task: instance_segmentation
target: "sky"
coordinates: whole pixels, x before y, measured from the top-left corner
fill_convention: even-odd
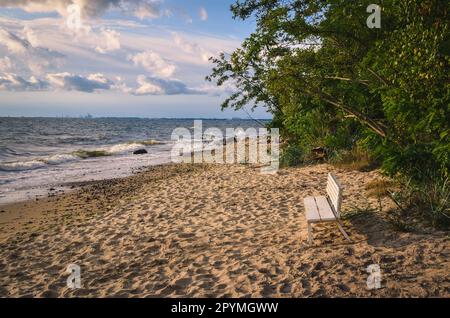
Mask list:
[[[231,53],[255,29],[253,22],[234,20],[228,8],[235,0],[36,0],[0,0],[0,116],[73,116],[86,115],[119,117],[216,118],[247,117],[246,111],[220,111],[220,104],[233,90],[232,86],[217,87],[203,78],[211,72],[212,65],[209,58],[222,52]],[[250,115],[256,118],[271,118],[261,107]]]

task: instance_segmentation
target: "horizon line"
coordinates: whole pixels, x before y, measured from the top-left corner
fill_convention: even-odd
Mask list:
[[[4,118],[25,119],[41,118],[42,119],[162,119],[195,120],[273,120],[270,118],[253,118],[231,117],[225,117],[221,118],[215,117],[161,117],[127,116],[94,116],[90,117],[82,116],[6,116],[0,115],[0,119]]]

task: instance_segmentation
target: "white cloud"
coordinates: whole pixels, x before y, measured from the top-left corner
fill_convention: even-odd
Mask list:
[[[115,79],[116,81],[114,85],[113,84],[112,89],[123,93],[126,94],[130,94],[134,92],[133,89],[133,88],[128,87],[128,86],[119,75]]]
[[[114,51],[119,49],[121,48],[120,37],[120,33],[116,31],[109,29],[102,29],[101,32],[102,37],[100,41],[100,45],[95,48],[96,51],[102,54],[105,54],[110,51]]]
[[[32,73],[36,75],[39,75],[51,69],[56,69],[60,67],[64,64],[65,60],[65,56],[58,52],[53,51],[47,48],[42,48],[34,48],[27,53],[25,58],[27,62],[27,66]]]
[[[205,76],[210,72],[210,66],[207,62],[208,58],[221,50],[230,51],[239,46],[238,40],[211,34],[182,32],[173,33],[170,27],[153,23],[150,29],[147,23],[134,20],[124,20],[123,16],[117,19],[93,20],[101,24],[92,26],[89,34],[73,37],[60,17],[49,17],[26,19],[13,18],[2,16],[0,20],[0,73],[14,73],[15,77],[3,76],[2,89],[21,90],[68,90],[93,92],[113,90],[128,94],[142,95],[151,94],[161,95],[170,94],[201,94],[218,95],[223,93],[220,89],[203,85]],[[90,73],[104,73],[103,79],[90,77]],[[41,84],[33,84],[32,75],[39,79]],[[138,83],[134,79],[140,74],[146,74]],[[179,12],[174,9],[173,14],[182,20]],[[118,80],[115,75],[119,75],[123,78]],[[115,13],[120,14],[116,6]],[[0,7],[5,3],[0,0]],[[97,54],[105,52],[109,54]],[[105,79],[111,79],[105,83]]]
[[[138,4],[134,11],[134,15],[140,19],[142,20],[147,18],[150,19],[154,19],[159,18],[161,14],[160,3],[159,1],[147,1],[149,2],[144,2],[140,4]]]
[[[0,72],[8,72],[13,70],[14,69],[14,65],[10,58],[8,56],[4,56],[6,57],[0,58]]]
[[[3,44],[11,53],[18,54],[23,54],[28,51],[28,50],[31,46],[29,42],[25,40],[20,38],[14,34],[4,29],[0,29],[0,45]]]
[[[77,75],[66,72],[62,73],[52,73],[46,75],[46,80],[37,79],[35,76],[31,76],[28,80],[16,74],[10,73],[6,73],[0,74],[0,90],[9,91],[39,91],[55,89],[70,91],[78,91],[90,93],[102,90],[108,90],[114,88],[114,83],[110,80],[100,73],[91,74],[87,76]]]
[[[26,11],[31,13],[38,12],[57,12],[64,17],[67,13],[68,6],[72,4],[76,4],[80,5],[82,12],[85,16],[93,16],[98,15],[105,11],[110,7],[112,3],[117,2],[113,0],[101,0],[97,1],[81,0],[77,1],[67,0],[3,0],[0,4],[0,6],[12,8],[20,8]]]
[[[203,21],[207,21],[208,19],[208,14],[207,10],[203,7],[201,7],[199,13],[200,19]]]
[[[86,77],[81,75],[72,74],[67,72],[61,73],[47,74],[46,78],[51,85],[55,88],[60,89],[71,91],[73,90],[78,91],[91,93],[95,91],[102,90],[108,90],[113,87],[113,82],[108,79],[102,74],[98,73],[94,74],[91,74]]]
[[[135,95],[169,95],[192,94],[201,94],[203,93],[193,89],[188,88],[184,83],[178,80],[165,79],[153,77],[149,77],[142,75],[137,77],[137,82],[139,86],[134,92]]]
[[[135,66],[140,66],[142,67],[153,75],[160,77],[169,78],[174,74],[176,70],[176,66],[172,63],[164,59],[159,55],[153,51],[149,50],[147,51],[128,56],[128,59],[133,62]]]
[[[10,73],[5,73],[0,76],[0,90],[13,91],[34,91],[43,90],[48,87],[48,83],[37,79],[32,75],[28,80],[16,74]]]
[[[218,86],[214,84],[207,83],[195,88],[195,90],[204,94],[207,94],[211,96],[215,96],[230,95],[236,92],[237,88],[236,85],[233,84],[229,82],[225,82],[222,86]]]
[[[147,79],[144,75],[141,75],[137,78],[137,82],[139,86],[135,91],[134,93],[137,95],[160,95],[164,94],[164,90],[161,86],[154,83],[151,79]]]
[[[214,54],[208,51],[196,43],[188,41],[178,34],[179,33],[174,32],[172,34],[175,44],[185,52],[191,54],[199,56],[203,62],[208,62],[210,57],[214,55]]]
[[[23,69],[25,67],[34,74],[41,74],[46,69],[53,67],[58,67],[63,63],[64,55],[46,48],[40,47],[34,47],[27,39],[21,38],[5,29],[0,28],[0,47],[5,46],[9,53],[12,53],[15,58],[18,65],[20,64]]]
[[[23,29],[22,31],[24,38],[25,39],[34,47],[38,47],[39,45],[39,41],[33,29],[26,25]]]
[[[14,73],[6,73],[0,74],[0,91],[51,91],[55,90],[66,91],[76,91],[88,93],[111,90],[118,91],[124,94],[130,94],[139,96],[146,95],[209,95],[218,96],[229,92],[224,88],[218,88],[211,85],[204,85],[198,88],[193,88],[189,87],[182,81],[175,79],[167,79],[151,76],[139,75],[136,80],[137,85],[134,87],[129,87],[125,81],[120,77],[115,77],[114,81],[108,78],[103,73],[94,73],[87,76],[66,72],[60,73],[50,73],[46,75],[44,80],[38,79],[32,75],[28,80]]]
[[[87,18],[100,16],[110,9],[118,9],[124,12],[131,12],[141,19],[148,18],[158,18],[160,15],[160,0],[135,0],[131,1],[127,0],[2,0],[0,3],[0,7],[19,8],[31,13],[36,12],[58,12],[61,16],[66,17],[68,13],[67,9],[69,5],[76,4],[80,6],[82,17]]]

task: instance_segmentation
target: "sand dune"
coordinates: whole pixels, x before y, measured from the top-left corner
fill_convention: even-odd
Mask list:
[[[375,198],[367,198],[363,185],[379,177],[377,172],[364,173],[339,170],[327,165],[282,170],[276,175],[262,175],[257,168],[243,165],[217,166],[168,165],[153,168],[128,178],[85,185],[77,192],[38,201],[0,207],[0,297],[286,297],[418,297],[449,297],[449,245],[446,233],[419,234],[394,232],[381,214],[364,215],[343,222],[354,243],[347,243],[334,225],[315,226],[313,247],[306,244],[307,233],[302,200],[305,196],[323,193],[328,171],[334,172],[345,187],[343,211],[353,211],[356,207],[379,206]],[[69,290],[66,285],[66,268],[71,262],[81,266],[82,290]],[[367,274],[366,269],[369,264],[379,264],[382,272],[382,289],[370,291],[366,287]]]

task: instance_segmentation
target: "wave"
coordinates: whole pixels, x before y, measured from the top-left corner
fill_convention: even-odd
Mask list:
[[[44,159],[42,159],[43,162],[50,165],[56,165],[68,162],[77,160],[78,158],[77,156],[70,154],[57,154],[59,155],[54,155]]]
[[[79,150],[73,153],[77,156],[83,159],[101,157],[108,156],[125,154],[135,152],[133,151],[139,150],[145,148],[144,146],[160,145],[165,144],[165,143],[154,140],[148,140],[144,141],[134,141],[126,143],[117,144],[112,146],[107,146],[92,150]]]
[[[81,159],[75,155],[69,154],[58,154],[42,158],[23,161],[9,162],[0,163],[0,171],[18,171],[33,170],[45,167],[49,165],[57,165],[77,160]]]
[[[75,152],[72,154],[80,159],[84,159],[102,157],[108,156],[112,155],[107,152],[102,150],[79,150]]]
[[[151,139],[150,140],[142,141],[137,141],[136,143],[147,146],[160,145],[164,145],[165,143],[163,142]]]
[[[16,162],[4,163],[0,164],[0,170],[5,171],[14,171],[33,170],[39,168],[45,167],[46,163],[42,161],[38,160],[29,160],[31,161]]]
[[[91,158],[97,158],[118,155],[130,154],[137,150],[145,148],[145,146],[160,145],[165,143],[154,140],[147,140],[145,141],[138,141],[101,147],[97,149],[81,149],[68,154],[61,154],[51,155],[47,157],[11,162],[0,162],[0,171],[8,171],[6,172],[33,170],[41,168],[44,168],[49,165],[57,165],[79,160],[83,160]]]
[[[103,148],[100,148],[99,151],[102,151],[109,154],[110,155],[117,155],[135,151],[143,148],[143,144],[133,143],[126,143],[124,144],[119,144]]]

